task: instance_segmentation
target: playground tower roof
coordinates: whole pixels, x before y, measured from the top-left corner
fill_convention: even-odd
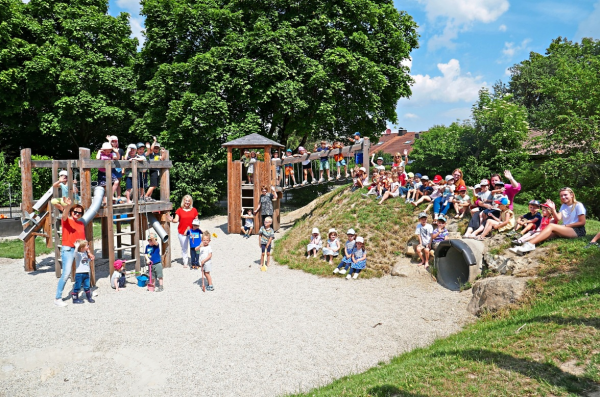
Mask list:
[[[263,147],[267,146],[280,147],[285,147],[281,144],[256,133],[248,135],[226,143],[221,146],[226,147]]]

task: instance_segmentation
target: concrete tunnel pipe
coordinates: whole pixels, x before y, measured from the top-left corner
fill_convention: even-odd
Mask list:
[[[459,291],[462,285],[468,282],[473,282],[481,273],[484,249],[484,245],[481,241],[471,240],[452,239],[441,242],[435,251],[434,257],[435,265],[437,272],[437,280],[439,284],[453,291]]]

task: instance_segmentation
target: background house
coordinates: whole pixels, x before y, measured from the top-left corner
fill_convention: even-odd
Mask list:
[[[398,132],[393,132],[389,129],[381,136],[377,144],[373,144],[370,149],[370,155],[382,152],[387,155],[393,156],[396,153],[403,153],[404,149],[408,150],[409,157],[415,140],[419,139],[421,132],[409,132],[405,129],[399,128]]]

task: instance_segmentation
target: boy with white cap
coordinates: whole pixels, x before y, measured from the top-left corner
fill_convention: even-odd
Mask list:
[[[419,223],[416,228],[415,232],[418,236],[419,240],[419,244],[416,248],[416,251],[421,261],[418,266],[424,265],[427,268],[429,261],[433,230],[433,226],[427,222],[428,217],[426,212],[421,212],[419,215]]]
[[[202,242],[203,231],[199,228],[200,224],[200,220],[196,218],[192,222],[192,230],[188,227],[185,234],[187,237],[188,235],[190,239],[191,265],[190,269],[200,269],[199,256],[198,250]]]
[[[58,210],[62,212],[67,205],[64,201],[64,198],[68,197],[68,185],[67,181],[68,177],[68,172],[65,170],[59,172],[59,180],[54,183],[52,187],[60,187],[60,198],[53,198],[50,203],[55,206]],[[78,191],[76,185],[77,181],[75,179],[73,182],[73,204],[77,204],[80,202],[80,198],[77,194]]]
[[[345,274],[352,264],[352,255],[354,251],[355,245],[355,238],[356,234],[354,229],[350,228],[347,232],[348,239],[345,244],[344,251],[344,255],[341,262],[338,266],[333,272],[335,274],[339,273],[343,275]]]
[[[383,165],[383,161],[384,161],[383,157],[378,157],[376,161],[378,161],[375,163],[374,161],[375,153],[373,153],[371,159],[371,165],[375,168],[380,171],[385,171],[385,166]]]

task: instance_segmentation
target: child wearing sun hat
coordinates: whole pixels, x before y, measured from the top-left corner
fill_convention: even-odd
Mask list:
[[[322,247],[322,242],[321,237],[319,231],[320,230],[316,227],[312,229],[312,233],[310,238],[310,242],[307,246],[307,258],[309,258],[311,254],[312,253],[315,259],[317,257],[317,253]]]
[[[339,241],[337,232],[335,228],[331,228],[328,232],[328,239],[323,249],[323,255],[327,261],[329,256],[329,264],[333,266],[333,258],[338,256],[340,247],[340,243]]]

